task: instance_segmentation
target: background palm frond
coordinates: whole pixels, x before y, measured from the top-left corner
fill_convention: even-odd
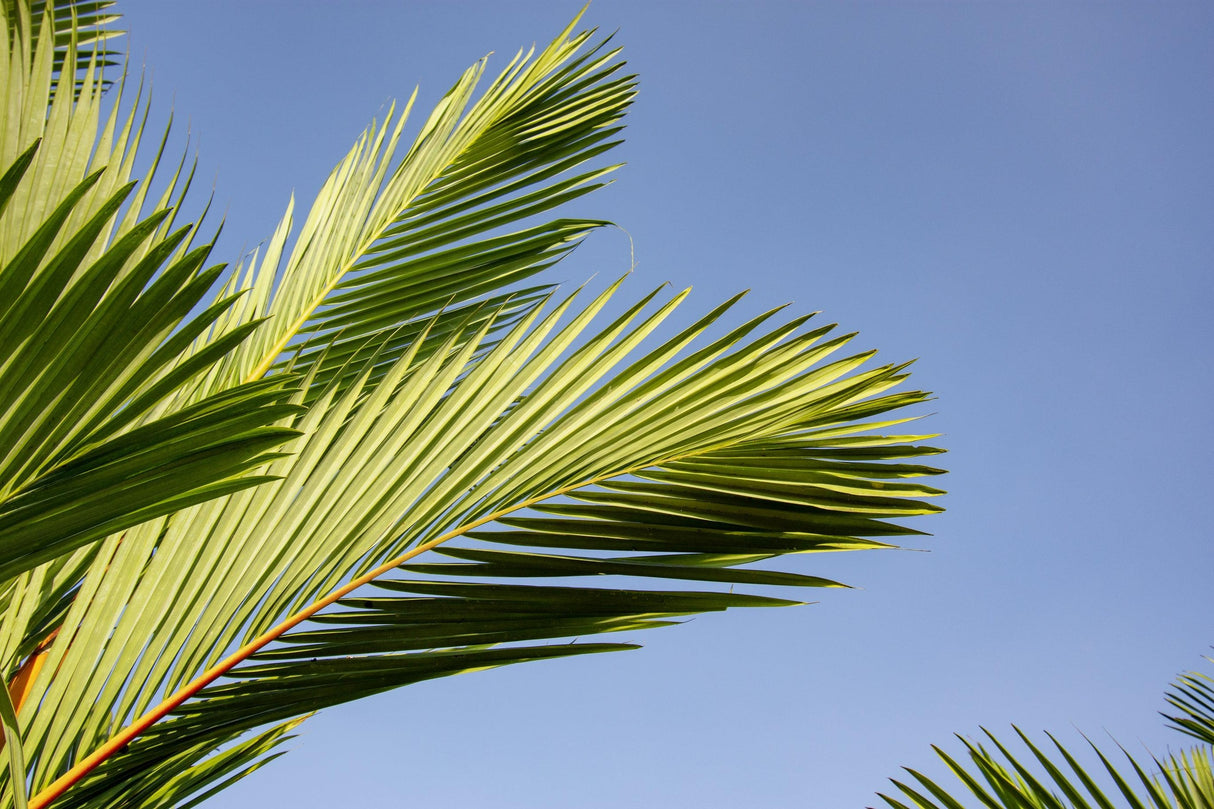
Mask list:
[[[1207,673],[1196,671],[1189,671],[1179,676],[1165,697],[1166,701],[1175,709],[1179,711],[1179,715],[1164,715],[1173,727],[1205,744],[1214,745],[1214,682]]]
[[[892,780],[900,796],[879,795],[887,805],[899,809],[962,809],[964,793],[990,809],[1112,809],[1123,806],[1132,809],[1207,809],[1214,806],[1214,711],[1214,689],[1207,674],[1189,671],[1178,678],[1164,698],[1182,714],[1178,716],[1165,715],[1174,728],[1202,742],[1203,746],[1145,762],[1119,748],[1125,763],[1120,767],[1094,744],[1088,742],[1100,768],[1084,767],[1079,756],[1048,735],[1053,751],[1043,751],[1018,728],[1012,727],[1020,741],[1031,752],[1031,759],[1018,758],[989,731],[983,730],[996,752],[959,736],[969,756],[969,767],[937,747],[932,747],[965,787],[965,793],[950,791],[922,772],[906,768],[913,781]]]
[[[112,27],[120,18],[113,0],[62,0],[52,3],[40,0],[24,3],[19,0],[3,0],[10,41],[25,37],[32,48],[37,48],[39,38],[45,34],[54,37],[53,73],[58,76],[65,72],[65,65],[72,65],[66,74],[75,81],[75,96],[85,87],[87,80],[77,75],[91,70],[121,66],[122,52],[109,48],[109,41],[124,33]],[[108,88],[112,83],[112,79],[102,78],[102,88]],[[48,6],[52,13],[47,15]]]
[[[960,737],[970,760],[968,766],[937,747],[936,752],[962,783],[964,791],[950,791],[923,773],[907,768],[912,781],[892,780],[900,794],[896,797],[879,795],[893,809],[960,809],[967,804],[995,809],[1111,809],[1124,806],[1130,809],[1204,809],[1214,805],[1214,753],[1208,748],[1197,748],[1165,758],[1141,762],[1122,749],[1121,754],[1131,774],[1127,774],[1090,741],[1100,769],[1084,768],[1078,756],[1049,735],[1054,751],[1044,751],[1017,728],[1012,728],[1032,758],[1017,758],[999,739],[984,729],[988,741],[994,746],[994,752],[979,744]]]

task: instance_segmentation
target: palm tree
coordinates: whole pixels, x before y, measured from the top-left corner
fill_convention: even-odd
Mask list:
[[[905,365],[868,366],[872,352],[845,354],[850,338],[777,310],[726,327],[736,296],[695,319],[674,316],[688,292],[622,293],[623,278],[599,293],[557,290],[541,275],[605,221],[559,218],[556,208],[603,185],[635,83],[608,42],[571,25],[543,50],[521,52],[478,94],[485,61],[468,69],[407,139],[412,100],[373,123],[333,171],[297,232],[291,208],[263,249],[231,268],[209,264],[214,233],[177,219],[192,175],[187,161],[162,167],[163,139],[142,183],[131,178],[148,116],[139,96],[124,110],[125,75],[101,102],[117,58],[106,46],[111,0],[82,0],[53,9],[36,0],[3,0],[7,34],[0,70],[8,110],[0,140],[0,564],[0,647],[8,689],[0,689],[7,766],[0,777],[6,806],[192,806],[265,763],[295,726],[318,709],[426,679],[525,661],[635,648],[631,643],[569,641],[589,635],[670,625],[690,613],[799,603],[734,586],[833,587],[836,581],[756,564],[793,554],[889,547],[889,538],[918,532],[890,520],[934,511],[923,436],[884,433],[926,394],[892,390],[906,378]]]
[[[932,748],[961,783],[961,789],[952,791],[923,773],[907,767],[908,780],[892,780],[898,796],[878,795],[892,809],[960,809],[968,798],[975,800],[967,805],[999,809],[1149,809],[1207,809],[1214,806],[1214,680],[1202,672],[1189,672],[1178,678],[1165,698],[1178,713],[1167,717],[1173,727],[1201,744],[1163,758],[1137,759],[1121,747],[1119,755],[1109,755],[1089,742],[1098,765],[1085,767],[1080,756],[1049,735],[1049,745],[1036,744],[1018,728],[1012,728],[1029,755],[1017,757],[1004,742],[985,729],[986,744],[959,737],[968,757],[968,766],[939,748]]]

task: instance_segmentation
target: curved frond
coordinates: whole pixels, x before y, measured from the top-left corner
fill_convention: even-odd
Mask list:
[[[806,331],[804,317],[770,325],[776,312],[759,316],[713,340],[703,339],[736,302],[727,302],[672,337],[647,348],[687,293],[659,302],[659,289],[596,328],[619,284],[583,304],[580,293],[532,310],[497,338],[490,321],[453,334],[425,358],[418,357],[430,336],[422,334],[371,384],[379,358],[368,362],[354,383],[335,383],[290,425],[301,433],[294,452],[265,468],[277,481],[131,532],[84,581],[92,606],[81,593],[49,660],[60,673],[35,683],[26,744],[47,766],[40,787],[80,754],[55,729],[71,705],[96,705],[86,737],[105,738],[132,717],[176,710],[162,730],[148,731],[89,780],[132,777],[152,758],[227,740],[251,728],[419,679],[541,658],[627,648],[632,644],[551,644],[556,639],[667,625],[685,615],[737,606],[777,606],[798,601],[732,592],[735,585],[833,587],[836,581],[760,565],[793,553],[884,547],[886,538],[918,533],[890,520],[939,510],[922,500],[940,493],[916,480],[940,471],[907,460],[937,452],[910,436],[881,436],[885,413],[925,400],[924,394],[890,392],[906,376],[901,365],[863,369],[870,352],[836,359],[850,337],[830,338],[831,326]],[[162,693],[195,694],[219,668],[231,677],[178,704],[160,702]],[[602,583],[608,586],[515,584],[536,577]],[[226,643],[237,633],[247,645],[221,663]],[[370,581],[388,590],[386,597],[354,593]],[[687,591],[685,582],[709,583],[721,589]],[[664,580],[666,589],[644,589],[635,583]]]
[[[231,358],[218,384],[261,376],[290,353],[292,368],[302,371],[318,365],[318,380],[328,380],[357,349],[373,350],[399,336],[401,328],[418,328],[438,312],[501,294],[556,263],[604,221],[562,218],[537,222],[543,215],[602,186],[615,166],[594,165],[596,160],[618,143],[619,121],[635,94],[634,82],[605,42],[588,47],[593,32],[571,34],[576,21],[539,54],[520,52],[478,98],[475,91],[486,66],[484,60],[467,71],[424,122],[401,158],[396,158],[414,102],[412,97],[399,114],[391,110],[382,124],[373,123],[328,178],[288,253],[293,206],[262,254],[243,271],[240,286],[250,292],[238,319],[268,318],[247,346]]]

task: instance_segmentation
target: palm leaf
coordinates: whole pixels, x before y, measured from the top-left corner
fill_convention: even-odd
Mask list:
[[[79,94],[54,93],[70,76],[55,71],[61,42],[70,61],[78,57],[77,45],[102,42],[100,27],[111,20],[107,3],[78,3],[46,13],[46,5],[6,2],[0,8],[7,21],[0,67],[9,113],[0,129],[0,150],[10,161],[0,180],[0,342],[6,349],[0,365],[0,593],[16,575],[132,525],[259,482],[245,473],[275,456],[270,451],[295,434],[273,424],[296,411],[285,403],[294,380],[288,374],[259,385],[214,391],[173,409],[170,405],[254,330],[257,324],[224,330],[219,327],[236,298],[207,299],[223,268],[205,268],[211,246],[191,247],[198,228],[174,225],[176,207],[190,183],[180,164],[157,201],[147,206],[149,185],[129,182],[130,169],[142,132],[134,111],[122,118],[119,97],[104,121],[98,106],[103,83],[94,60],[82,75]],[[70,585],[60,582],[46,594],[49,603],[28,613],[39,620],[29,627],[5,626],[9,652],[39,643],[24,630],[42,631],[48,614],[57,615]],[[183,362],[184,350],[202,333],[212,334],[207,347]],[[164,149],[163,141],[149,171],[154,173]]]
[[[915,437],[871,435],[887,424],[864,421],[924,399],[923,394],[887,392],[905,376],[899,366],[859,370],[868,353],[831,361],[849,338],[828,339],[830,326],[805,332],[802,317],[768,328],[769,312],[694,350],[693,343],[732,308],[731,300],[656,347],[641,350],[687,293],[653,307],[659,289],[598,330],[591,327],[616,292],[616,286],[578,308],[578,294],[528,316],[481,352],[493,324],[479,325],[474,339],[456,334],[424,360],[417,357],[423,336],[373,385],[368,364],[358,384],[334,385],[291,425],[301,433],[298,453],[272,462],[267,471],[280,478],[252,491],[198,507],[185,518],[134,530],[83,583],[95,605],[67,616],[73,643],[51,654],[59,676],[37,684],[26,744],[42,761],[68,765],[77,754],[56,729],[76,704],[96,705],[85,737],[109,737],[127,717],[178,709],[176,716],[96,772],[93,780],[139,778],[152,760],[223,743],[254,727],[421,679],[526,660],[632,647],[627,645],[527,643],[667,625],[678,616],[731,607],[795,603],[727,592],[733,584],[828,587],[837,583],[804,573],[756,568],[751,564],[791,553],[884,546],[872,538],[917,533],[888,520],[938,510],[919,500],[940,492],[911,480],[940,471],[904,461],[936,450],[914,446]],[[725,592],[513,585],[509,579],[540,576],[716,582]],[[232,677],[179,706],[156,704],[163,692],[198,690],[198,673],[214,669],[237,629],[248,644],[226,668]],[[571,552],[592,545],[593,554],[490,550],[479,543],[558,546],[567,535]],[[397,595],[366,600],[353,592],[362,584],[380,580]],[[459,561],[411,561],[428,550]],[[499,519],[525,531],[484,532]],[[314,614],[314,625],[284,634],[283,621],[293,627]],[[478,620],[453,628],[449,616],[475,616]],[[880,462],[885,447],[896,462]],[[525,517],[535,507],[550,516]]]
[[[10,36],[0,38],[0,87],[6,102],[6,115],[0,122],[0,165],[11,166],[39,140],[54,146],[37,151],[0,219],[0,264],[7,263],[62,202],[90,175],[96,175],[93,186],[75,206],[52,253],[129,183],[148,110],[138,100],[124,112],[122,87],[112,95],[109,113],[102,112],[102,94],[108,84],[93,53],[81,71],[58,71],[63,59],[84,61],[86,52],[78,48],[91,35],[55,26],[59,15],[31,14],[30,5],[19,0],[5,0],[0,9]],[[87,258],[94,261],[114,237],[121,235],[146,217],[145,203],[165,147],[162,142],[145,175],[146,181],[131,194],[124,214],[110,218]],[[181,175],[184,163],[175,170],[154,208],[175,208],[188,188],[190,175]],[[174,228],[172,212],[160,223],[160,236]],[[97,4],[99,17],[93,18],[100,24],[108,17],[102,4]],[[66,57],[54,42],[67,36]],[[77,11],[96,4],[79,3]],[[70,17],[71,7],[60,10]],[[179,249],[186,251],[188,240]]]
[[[1166,701],[1174,708],[1179,711],[1179,715],[1165,715],[1173,727],[1205,744],[1214,745],[1214,681],[1204,672],[1191,671],[1180,676],[1165,697]]]
[[[281,724],[239,742],[233,734],[226,748],[217,754],[209,742],[190,747],[180,744],[174,746],[182,752],[158,760],[138,754],[138,749],[127,751],[108,768],[127,767],[130,771],[127,778],[96,779],[65,796],[58,805],[64,807],[131,805],[142,807],[176,807],[180,809],[197,805],[221,790],[250,774],[279,756],[281,752],[269,754],[277,745],[293,737],[287,735],[303,720],[295,720]]]
[[[203,247],[172,260],[189,231],[183,228],[159,238],[154,235],[169,213],[162,210],[130,229],[89,266],[87,257],[130,191],[121,189],[52,255],[75,208],[100,177],[95,172],[60,204],[0,272],[0,342],[9,348],[0,364],[3,413],[0,417],[0,582],[88,543],[154,517],[256,482],[240,475],[273,457],[265,453],[295,434],[269,425],[295,411],[285,403],[287,377],[218,394],[190,408],[142,425],[159,403],[236,345],[245,334],[232,333],[187,364],[179,364],[179,343],[209,327],[222,313],[222,304],[186,321],[219,273],[200,270],[209,250]],[[35,155],[28,150],[5,176],[4,191],[15,188]]]
[[[50,3],[40,0],[24,3],[19,0],[2,0],[10,40],[25,37],[33,48],[37,48],[40,36],[50,37],[54,42],[52,70],[55,77],[67,73],[75,82],[75,97],[86,87],[86,80],[78,75],[95,67],[119,67],[121,53],[108,48],[109,41],[122,33],[110,26],[120,18],[113,10],[114,0],[61,0],[57,3]],[[102,87],[106,88],[113,82],[103,79]],[[65,65],[72,65],[71,69],[65,71]],[[47,15],[48,6],[52,13]]]
[[[520,52],[474,102],[475,91],[485,67],[484,61],[470,68],[440,101],[400,160],[393,165],[413,104],[412,97],[399,115],[391,109],[382,125],[374,122],[327,179],[287,256],[294,203],[262,254],[241,271],[239,286],[250,291],[243,309],[234,318],[267,320],[246,347],[231,358],[217,384],[259,376],[284,359],[283,352],[290,348],[292,368],[302,371],[318,365],[317,383],[327,382],[357,350],[372,352],[411,326],[416,329],[439,311],[494,296],[555,264],[604,221],[566,218],[536,222],[536,218],[601,187],[614,167],[590,164],[617,144],[618,122],[635,94],[635,82],[605,42],[591,45],[592,31],[571,35],[576,20],[543,51]]]
[[[2,725],[7,767],[13,802],[17,809],[25,809],[28,801],[25,782],[26,767],[20,727],[8,687],[0,687],[0,721]]]
[[[274,424],[298,410],[284,402],[292,393],[290,376],[214,394],[186,409],[165,413],[165,402],[240,342],[249,330],[218,335],[208,350],[183,363],[182,350],[195,336],[212,327],[232,301],[221,301],[194,315],[221,269],[202,269],[210,246],[190,250],[195,227],[174,228],[170,199],[185,192],[180,166],[150,214],[145,209],[148,185],[135,188],[127,180],[141,132],[132,113],[123,123],[117,105],[104,121],[98,112],[102,81],[96,52],[86,57],[76,46],[102,40],[91,28],[104,23],[104,3],[58,9],[55,18],[72,18],[80,29],[58,28],[42,5],[3,4],[7,33],[0,42],[0,78],[9,111],[0,130],[0,150],[8,161],[0,183],[0,338],[6,349],[0,363],[0,647],[5,678],[19,710],[98,550],[88,544],[157,516],[256,484],[263,478],[246,474],[277,455],[271,451],[296,434]],[[24,756],[16,721],[6,736],[11,763]],[[82,76],[62,65],[84,64]]]
[[[1012,728],[1031,756],[1018,758],[989,731],[983,730],[996,751],[960,737],[969,757],[968,766],[937,747],[936,752],[961,783],[964,789],[950,790],[923,773],[907,768],[912,781],[891,780],[900,794],[895,797],[879,794],[885,804],[896,809],[962,809],[966,806],[982,806],[991,809],[1206,809],[1214,805],[1214,756],[1209,748],[1200,748],[1144,763],[1120,750],[1130,774],[1121,769],[1097,747],[1089,743],[1099,763],[1099,769],[1085,768],[1076,756],[1050,735],[1052,754],[1041,749],[1017,728]],[[1100,786],[1101,779],[1111,785]]]

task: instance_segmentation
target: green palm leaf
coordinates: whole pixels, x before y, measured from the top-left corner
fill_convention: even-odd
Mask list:
[[[57,29],[42,5],[3,4],[7,32],[0,40],[0,78],[9,111],[0,130],[0,149],[8,162],[0,183],[0,408],[0,660],[18,706],[78,593],[81,580],[98,550],[89,544],[156,516],[254,485],[265,478],[247,473],[277,456],[272,450],[296,434],[275,424],[294,413],[291,376],[215,393],[184,409],[166,413],[163,405],[248,335],[249,328],[219,335],[206,350],[183,363],[183,348],[213,326],[233,300],[221,300],[193,316],[222,270],[203,268],[210,246],[191,249],[195,227],[175,227],[170,200],[188,187],[179,168],[150,214],[144,209],[148,188],[127,181],[141,131],[114,111],[103,121],[98,101],[105,84],[98,71],[98,52],[86,55],[76,47],[104,39],[93,28],[106,22],[103,3],[58,8],[55,18],[73,18],[80,29]],[[24,756],[15,722],[6,737],[11,765]],[[62,67],[80,61],[82,75]]]
[[[122,87],[112,94],[109,113],[102,111],[102,95],[109,82],[102,75],[96,52],[89,52],[82,43],[100,43],[106,35],[101,30],[57,28],[54,20],[77,12],[76,23],[94,21],[98,27],[109,21],[108,3],[84,3],[60,5],[53,16],[42,13],[43,5],[7,0],[0,7],[9,36],[0,38],[0,85],[8,110],[0,126],[0,165],[14,166],[36,141],[54,145],[35,152],[0,219],[0,265],[8,262],[87,176],[96,175],[92,188],[77,202],[50,252],[54,252],[129,183],[147,112],[137,101],[124,112]],[[124,213],[110,217],[85,258],[95,260],[109,244],[145,218],[147,198],[164,149],[163,141],[146,172],[145,181],[129,196]],[[189,174],[183,175],[184,161],[177,168],[152,207],[175,210],[189,186]],[[172,231],[175,214],[171,211],[159,225],[158,236]],[[65,60],[83,65],[79,71],[60,71]],[[55,43],[66,37],[66,52]],[[178,249],[184,253],[189,247],[189,238]]]
[[[9,348],[0,366],[4,411],[0,418],[0,581],[85,544],[148,519],[257,481],[236,482],[239,475],[270,460],[266,452],[295,433],[267,426],[293,412],[285,403],[284,379],[219,394],[165,418],[136,427],[171,393],[231,349],[244,335],[235,332],[186,364],[178,364],[181,342],[209,327],[222,312],[222,304],[187,322],[184,317],[200,302],[219,270],[200,271],[209,250],[202,248],[171,260],[189,231],[183,228],[156,240],[154,234],[169,212],[159,211],[123,235],[90,266],[84,263],[104,228],[129,194],[126,188],[113,197],[56,254],[47,255],[77,204],[99,178],[94,173],[72,193],[0,272],[0,341]],[[14,168],[27,167],[34,156],[29,151]]]
[[[1032,757],[1018,758],[990,732],[983,730],[997,752],[960,737],[969,758],[969,767],[937,747],[935,751],[964,786],[964,791],[950,791],[919,771],[906,769],[913,782],[892,780],[900,794],[896,797],[880,794],[885,804],[896,809],[961,809],[967,805],[1001,809],[1203,809],[1214,806],[1214,758],[1209,748],[1200,748],[1144,763],[1121,751],[1132,775],[1127,775],[1094,745],[1090,745],[1099,762],[1100,772],[1082,766],[1077,756],[1049,735],[1058,763],[1017,728],[1012,728]],[[1110,783],[1101,788],[1101,779]]]
[[[168,756],[140,756],[138,748],[128,751],[107,765],[106,772],[112,776],[83,784],[60,801],[57,806],[76,807],[126,805],[185,809],[196,805],[267,764],[282,753],[271,753],[274,747],[291,738],[288,734],[303,720],[295,720],[278,725],[241,742],[233,734],[224,750],[217,754],[209,741],[189,747],[179,742],[173,746],[180,751]],[[116,778],[111,775],[120,767],[129,769],[128,778]],[[154,741],[158,734],[152,733],[149,738]]]
[[[71,64],[76,72],[86,72],[92,65],[111,67],[119,65],[121,53],[107,48],[107,42],[121,33],[110,26],[119,19],[113,0],[61,0],[55,3],[48,3],[43,0],[33,0],[27,4],[14,0],[4,0],[3,4],[11,38],[19,26],[33,48],[37,48],[39,38],[45,34],[53,36],[54,46],[53,70],[56,75],[62,73],[65,65]],[[77,90],[84,88],[84,81],[78,81]],[[49,6],[53,14],[46,15]]]
[[[368,368],[357,385],[335,385],[291,425],[301,433],[298,451],[267,468],[281,480],[195,509],[190,518],[131,531],[105,569],[96,564],[84,587],[122,587],[108,598],[113,607],[78,612],[64,621],[76,640],[64,656],[51,659],[62,672],[35,692],[41,709],[30,718],[26,745],[44,761],[71,762],[72,748],[61,743],[54,718],[83,703],[97,706],[88,735],[109,736],[122,718],[141,714],[218,661],[235,629],[254,643],[283,618],[336,602],[338,610],[315,615],[315,626],[277,635],[283,641],[178,709],[177,716],[98,770],[93,779],[147,778],[149,760],[225,743],[249,729],[417,680],[519,661],[632,647],[628,645],[525,643],[666,625],[677,616],[736,606],[770,606],[796,602],[727,592],[730,585],[839,586],[817,576],[750,566],[789,553],[884,546],[870,537],[916,533],[887,519],[938,510],[919,500],[940,492],[911,480],[940,470],[902,462],[937,450],[915,446],[916,436],[872,436],[868,419],[922,400],[923,394],[888,392],[905,376],[899,367],[858,370],[869,354],[831,361],[849,338],[827,339],[831,327],[804,332],[805,317],[767,328],[770,312],[695,350],[693,344],[732,307],[729,302],[649,351],[640,349],[687,294],[653,307],[656,291],[598,330],[591,328],[619,285],[578,308],[576,295],[529,315],[483,353],[478,348],[493,326],[482,325],[473,340],[456,335],[424,361],[416,357],[424,336],[374,385]],[[511,585],[510,578],[606,576],[720,583],[725,592]],[[382,585],[406,595],[368,600],[340,590],[377,579],[427,548],[457,562],[412,562]],[[594,555],[481,549],[479,543],[558,546],[567,534],[571,551],[593,545]],[[476,532],[500,519],[533,531]],[[450,616],[480,617],[453,632]],[[801,482],[791,473],[800,467],[815,472]],[[533,506],[554,516],[521,517]],[[898,461],[878,463],[883,447]],[[572,462],[565,447],[584,448]]]
[[[1191,671],[1180,676],[1166,696],[1167,703],[1179,711],[1179,715],[1165,715],[1173,727],[1205,744],[1214,745],[1214,681],[1204,672]]]
[[[933,748],[962,784],[965,791],[951,791],[923,773],[906,768],[913,781],[892,780],[900,796],[879,795],[886,804],[897,809],[959,809],[965,805],[1004,809],[1209,809],[1214,806],[1214,739],[1212,713],[1214,691],[1206,674],[1190,671],[1179,678],[1165,698],[1182,716],[1166,716],[1176,729],[1204,743],[1201,747],[1145,762],[1120,749],[1126,763],[1120,768],[1096,746],[1088,742],[1100,768],[1083,767],[1078,756],[1049,735],[1054,751],[1043,751],[1016,727],[1012,728],[1031,755],[1031,759],[1018,758],[989,731],[983,730],[996,752],[960,737],[969,757],[969,767],[939,748]],[[975,802],[962,803],[970,795]]]
[[[560,219],[535,223],[535,218],[601,187],[614,166],[587,165],[617,144],[618,122],[635,94],[635,82],[605,42],[591,45],[592,31],[571,35],[576,21],[540,53],[520,52],[478,98],[473,98],[486,63],[471,67],[440,101],[398,163],[393,163],[414,103],[411,98],[399,115],[391,109],[382,125],[374,122],[329,177],[286,256],[294,203],[266,249],[240,275],[239,286],[250,291],[238,318],[268,320],[217,377],[220,384],[265,374],[291,348],[291,366],[302,372],[317,364],[316,384],[324,384],[353,360],[358,366],[387,342],[399,351],[402,329],[417,328],[437,312],[489,297],[554,265],[592,230],[609,224],[600,220]]]

